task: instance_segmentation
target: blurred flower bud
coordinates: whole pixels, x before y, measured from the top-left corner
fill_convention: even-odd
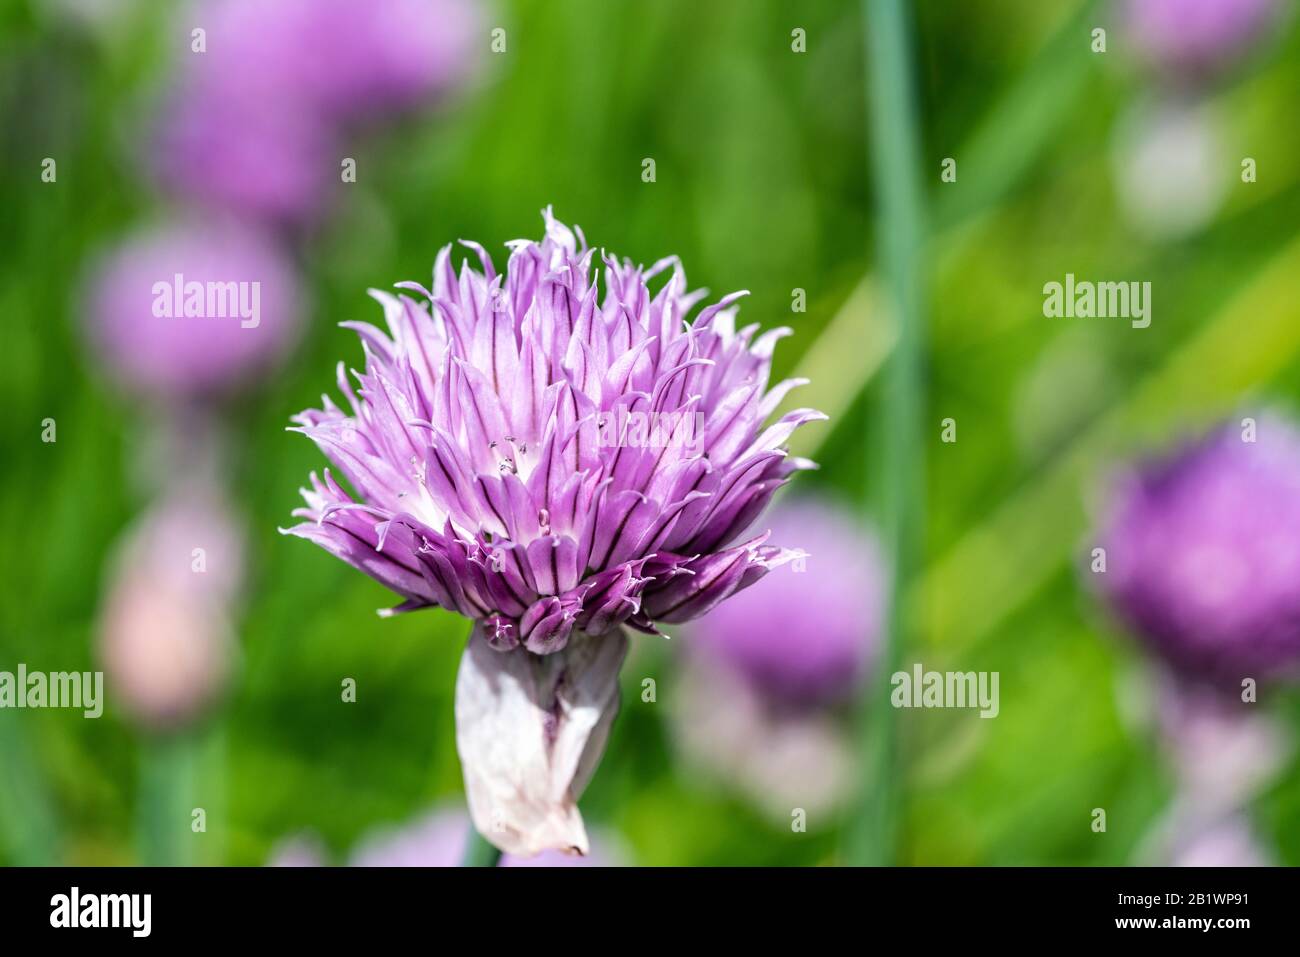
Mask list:
[[[458,84],[472,67],[481,44],[478,9],[471,0],[281,0],[214,0],[200,5],[190,17],[206,30],[206,53],[186,59],[181,82],[203,89],[220,88],[226,100],[251,103],[270,98],[334,124],[410,107]]]
[[[671,716],[675,743],[693,772],[739,789],[776,823],[789,823],[792,808],[802,808],[809,816],[813,828],[854,792],[856,764],[851,739],[836,716],[825,712],[781,709],[734,673],[700,655],[679,673]]]
[[[218,89],[198,88],[162,106],[160,125],[148,163],[164,190],[176,197],[209,208],[235,211],[246,218],[277,223],[307,224],[321,218],[328,208],[329,191],[338,180],[342,155],[336,132],[312,114],[284,105],[275,96],[245,102],[230,97]]]
[[[229,221],[205,225],[189,222],[168,225],[139,234],[105,256],[93,272],[84,317],[94,356],[124,388],[160,400],[200,399],[231,391],[274,367],[297,338],[300,318],[298,284],[291,264],[274,243],[259,232]]]
[[[1243,55],[1275,22],[1280,12],[1279,0],[1124,0],[1121,11],[1125,31],[1132,45],[1144,59],[1158,69],[1177,76],[1197,75],[1215,71]]]
[[[1158,744],[1172,773],[1174,788],[1172,802],[1137,849],[1137,862],[1161,866],[1263,866],[1270,863],[1268,854],[1256,838],[1246,815],[1250,803],[1269,785],[1290,757],[1291,743],[1286,727],[1256,705],[1225,694],[1160,668],[1144,683],[1146,694],[1154,700]]]
[[[853,748],[835,712],[867,678],[880,634],[886,577],[877,543],[849,511],[814,499],[782,502],[766,523],[773,543],[807,552],[722,604],[692,625],[683,642],[688,658],[679,679],[673,714],[675,737],[687,760],[700,770],[741,787],[775,820],[788,821],[792,808],[802,808],[815,819],[848,797],[855,783]]]
[[[242,542],[236,520],[214,494],[182,491],[154,507],[124,539],[111,572],[99,624],[100,655],[109,681],[111,700],[131,717],[153,728],[167,728],[191,722],[221,693],[228,679],[235,642],[231,621],[231,608],[242,574]]]
[[[337,184],[343,152],[336,144],[345,126],[375,120],[430,100],[462,81],[473,64],[479,44],[478,11],[469,0],[218,0],[198,6],[188,18],[204,28],[204,53],[187,57],[158,127],[153,161],[156,173],[170,191],[187,199],[275,221],[303,224],[322,214],[332,185]]]
[[[1112,152],[1112,168],[1120,208],[1129,223],[1146,235],[1156,238],[1174,238],[1190,235],[1206,226],[1220,209],[1236,171],[1226,158],[1219,131],[1209,107],[1178,101],[1140,101],[1127,112],[1116,129]]]
[[[1292,750],[1285,728],[1255,705],[1168,677],[1157,685],[1160,739],[1163,751],[1173,770],[1181,804],[1194,808],[1199,816],[1219,816],[1245,806],[1277,775]]]
[[[878,545],[850,511],[810,499],[786,501],[763,524],[771,530],[770,543],[804,551],[807,555],[770,571],[763,580],[725,601],[691,627],[687,640],[690,649],[739,674],[767,697],[793,705],[819,706],[841,702],[861,684],[875,655],[881,625],[885,577]]]

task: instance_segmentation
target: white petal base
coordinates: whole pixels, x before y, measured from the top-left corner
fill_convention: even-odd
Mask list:
[[[520,647],[503,652],[490,649],[480,625],[476,623],[461,661],[457,679],[455,705],[457,743],[471,818],[482,835],[503,852],[526,857],[551,849],[585,855],[588,851],[587,835],[576,803],[597,765],[619,704],[618,674],[627,651],[627,639],[621,629],[596,638],[576,631],[562,651],[540,657]]]

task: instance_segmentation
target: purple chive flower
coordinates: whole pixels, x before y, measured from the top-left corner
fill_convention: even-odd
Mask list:
[[[194,6],[184,21],[188,29],[204,29],[206,52],[187,55],[176,93],[166,105],[158,133],[156,172],[167,186],[184,197],[278,220],[300,223],[318,212],[330,183],[337,181],[344,152],[337,146],[343,129],[405,110],[441,94],[466,77],[480,42],[477,11],[467,0],[218,0]]]
[[[232,391],[274,366],[296,339],[299,325],[298,288],[292,266],[272,241],[251,228],[231,223],[177,223],[140,233],[108,253],[93,271],[84,315],[95,358],[127,390],[170,401],[207,398]]]
[[[404,294],[371,293],[384,306],[390,336],[367,324],[351,323],[363,340],[367,366],[354,390],[340,365],[338,380],[349,411],[330,402],[295,418],[353,487],[355,498],[327,471],[304,490],[303,523],[288,531],[317,543],[403,596],[397,612],[439,605],[476,621],[456,688],[458,740],[474,824],[505,851],[527,855],[549,848],[584,851],[586,841],[575,803],[598,758],[617,704],[617,672],[627,645],[620,625],[655,634],[658,624],[695,619],[799,553],[767,544],[765,534],[737,541],[792,473],[811,464],[788,456],[782,445],[800,424],[825,417],[811,409],[793,411],[768,428],[764,423],[793,381],[768,388],[772,348],[788,330],[735,329],[737,292],[687,318],[705,293],[688,291],[680,262],[672,256],[647,269],[604,255],[604,294],[592,269],[596,252],[546,210],[544,240],[513,242],[506,274],[498,274],[483,247],[468,242],[483,268],[454,271],[448,246],[436,258],[432,291],[404,282]],[[647,283],[667,274],[655,293]]]
[[[1121,13],[1133,44],[1145,59],[1170,72],[1194,74],[1212,71],[1244,53],[1276,19],[1280,11],[1277,0],[1126,0]]]
[[[1292,424],[1274,415],[1258,417],[1253,443],[1247,426],[1230,422],[1165,459],[1132,467],[1120,480],[1097,542],[1106,549],[1106,571],[1094,579],[1122,620],[1180,673],[1219,685],[1225,692],[1239,693],[1241,680],[1286,670],[1300,660],[1300,435]]]
[[[358,567],[406,598],[395,612],[437,605],[476,620],[493,648],[549,654],[563,649],[574,630],[602,636],[623,624],[654,634],[656,623],[694,619],[798,553],[766,544],[766,534],[734,544],[790,475],[810,463],[790,459],[781,446],[800,424],[825,417],[811,409],[792,411],[768,429],[763,424],[792,381],[767,389],[772,350],[785,328],[755,338],[756,326],[735,330],[735,293],[686,320],[704,293],[687,291],[684,272],[674,256],[647,270],[607,257],[603,298],[591,270],[594,252],[546,211],[546,239],[514,242],[506,275],[498,275],[485,250],[470,242],[484,269],[453,271],[450,245],[438,253],[432,293],[410,282],[400,285],[429,299],[432,309],[409,296],[372,291],[385,310],[391,337],[369,324],[348,323],[363,339],[367,363],[354,392],[340,363],[338,382],[351,413],[330,402],[295,417],[301,431],[313,439],[360,495],[357,502],[328,473],[303,492],[309,506],[294,513],[309,520],[291,529]],[[671,267],[671,275],[653,297],[646,284]]]
[[[884,599],[884,574],[878,545],[849,511],[811,499],[784,503],[767,520],[772,540],[805,551],[809,555],[774,572],[760,589],[749,590],[713,610],[692,627],[693,648],[743,677],[767,698],[794,706],[834,704],[849,695],[865,677],[876,648]]]

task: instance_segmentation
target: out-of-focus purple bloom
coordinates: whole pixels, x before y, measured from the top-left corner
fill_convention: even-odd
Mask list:
[[[459,83],[474,64],[476,47],[486,45],[486,36],[479,36],[479,13],[469,0],[252,0],[217,0],[196,5],[189,19],[206,31],[206,52],[188,58],[184,80],[201,88],[219,87],[227,98],[249,103],[269,97],[333,123],[347,122],[413,106]]]
[[[594,768],[617,703],[616,677],[623,647],[620,624],[653,633],[657,623],[691,620],[801,553],[769,545],[765,534],[736,543],[792,473],[811,464],[790,458],[783,443],[799,425],[825,416],[805,408],[766,428],[765,422],[794,381],[768,388],[772,348],[788,330],[735,329],[735,293],[687,318],[704,293],[688,291],[682,265],[672,256],[647,269],[606,256],[603,297],[591,272],[595,252],[546,210],[544,240],[514,242],[506,273],[499,276],[483,247],[468,242],[483,268],[454,270],[449,246],[436,257],[432,292],[404,283],[426,300],[372,292],[384,307],[390,333],[353,323],[365,346],[366,367],[355,392],[340,364],[338,380],[349,411],[330,403],[295,418],[354,488],[355,499],[328,473],[313,479],[293,533],[315,542],[404,596],[398,611],[441,605],[476,621],[457,684],[458,737],[475,824],[506,851],[530,853],[552,847],[581,849],[585,842],[574,802]],[[516,753],[477,733],[505,715],[542,724],[519,732]],[[646,284],[664,272],[669,277],[653,295]]]
[[[774,820],[788,825],[793,807],[806,810],[810,829],[821,829],[833,820],[831,812],[853,793],[857,776],[853,745],[839,716],[825,709],[809,708],[806,702],[792,709],[785,700],[775,699],[733,669],[704,654],[691,656],[677,677],[671,712],[674,741],[694,776],[736,787]],[[766,581],[756,591],[768,587]]]
[[[349,859],[350,865],[364,867],[387,867],[456,866],[461,863],[468,833],[468,821],[464,812],[454,808],[436,809],[413,822],[398,826],[378,829],[366,835],[354,849]]]
[[[1262,866],[1270,862],[1268,854],[1256,839],[1248,819],[1248,807],[1286,765],[1293,747],[1288,729],[1256,703],[1194,681],[1158,667],[1142,687],[1146,698],[1154,700],[1158,744],[1173,778],[1173,799],[1138,849],[1137,863],[1165,866]]]
[[[275,365],[296,339],[300,320],[297,281],[291,265],[273,242],[249,227],[227,222],[206,224],[178,222],[137,235],[109,253],[93,271],[84,317],[95,357],[128,390],[167,400],[205,398],[232,391]]]
[[[363,838],[349,857],[350,867],[456,867],[462,862],[469,825],[468,816],[459,808],[445,807],[431,811],[412,823],[375,830]],[[550,851],[526,858],[504,855],[499,864],[505,867],[619,866],[619,855],[612,851],[613,843],[607,839],[594,842],[589,856],[581,857]],[[327,854],[314,838],[299,837],[283,841],[272,851],[270,866],[326,866]]]
[[[776,819],[787,820],[792,807],[802,807],[818,822],[852,790],[854,776],[853,748],[832,712],[865,679],[876,651],[885,593],[885,573],[877,542],[850,511],[816,498],[784,501],[765,523],[771,530],[771,540],[809,553],[771,573],[761,586],[739,594],[693,624],[685,641],[686,658],[673,711],[675,737],[686,758],[703,772],[738,786]]]
[[[479,18],[473,4],[465,0],[218,0],[194,5],[184,22],[205,31],[205,52],[188,54],[175,93],[164,109],[155,152],[157,174],[172,191],[192,199],[282,221],[301,222],[320,212],[329,183],[338,181],[343,153],[336,145],[344,127],[368,123],[434,98],[465,77],[475,58]]]
[[[1300,435],[1290,423],[1276,416],[1259,417],[1254,442],[1244,441],[1242,427],[1230,423],[1163,460],[1134,467],[1118,481],[1097,542],[1106,549],[1107,569],[1094,579],[1122,620],[1180,672],[1217,683],[1224,692],[1239,694],[1241,679],[1283,671],[1300,660]]]
[[[320,216],[328,206],[325,199],[332,183],[338,180],[343,151],[337,147],[337,133],[308,112],[291,109],[273,97],[246,103],[231,99],[218,90],[196,89],[188,96],[165,105],[152,159],[157,179],[166,190],[204,207],[234,210],[252,219],[280,222],[306,223]]]
[[[1245,807],[1277,774],[1291,754],[1291,742],[1285,727],[1259,708],[1259,704],[1207,689],[1166,675],[1157,684],[1159,743],[1174,775],[1180,802],[1195,809],[1197,815],[1219,817]]]
[[[99,624],[99,649],[115,700],[130,716],[152,727],[170,727],[190,721],[202,712],[225,687],[235,643],[230,611],[242,578],[242,539],[237,520],[212,490],[192,488],[174,492],[147,513],[125,539],[113,567]]]
[[[1279,3],[1275,0],[1124,0],[1122,14],[1130,40],[1144,57],[1163,69],[1178,73],[1199,73],[1216,68],[1244,53],[1279,16]]]
[[[771,530],[771,541],[807,552],[807,556],[773,572],[761,588],[751,589],[720,605],[692,627],[692,651],[696,649],[747,678],[766,696],[795,705],[834,703],[853,691],[865,675],[876,648],[884,599],[884,571],[877,543],[850,511],[811,499],[783,502],[765,523]]]

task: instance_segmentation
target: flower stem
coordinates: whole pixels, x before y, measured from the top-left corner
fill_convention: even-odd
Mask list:
[[[867,71],[868,122],[876,200],[880,209],[876,229],[885,304],[897,329],[896,345],[885,369],[880,428],[883,443],[882,528],[891,560],[891,597],[876,675],[863,709],[864,795],[848,835],[847,860],[856,865],[883,865],[895,862],[900,799],[895,712],[890,703],[890,677],[899,667],[905,627],[903,598],[920,562],[924,487],[923,402],[923,340],[924,292],[921,271],[925,232],[908,4],[903,0],[863,0]]]
[[[21,866],[48,866],[60,863],[60,829],[43,770],[35,759],[26,724],[19,715],[7,715],[0,723],[0,801],[0,848],[9,858],[9,862]]]
[[[462,867],[496,867],[503,853],[483,837],[472,824],[467,835],[465,852],[462,861]]]
[[[187,866],[194,862],[194,845],[191,814],[196,789],[197,745],[191,733],[183,731],[171,735],[151,736],[142,741],[140,791],[138,814],[138,847],[141,863],[151,866]]]

